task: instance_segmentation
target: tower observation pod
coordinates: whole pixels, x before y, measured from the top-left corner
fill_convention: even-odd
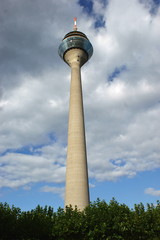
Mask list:
[[[59,55],[71,68],[70,98],[69,109],[68,135],[67,161],[66,168],[66,179],[65,202],[65,206],[72,206],[73,208],[77,207],[79,210],[83,210],[89,203],[89,188],[88,179],[87,156],[86,148],[85,131],[84,118],[82,89],[81,80],[81,68],[91,57],[93,53],[93,48],[90,42],[85,34],[77,30],[76,18],[74,18],[74,26],[73,31],[66,34],[61,43],[59,47]]]

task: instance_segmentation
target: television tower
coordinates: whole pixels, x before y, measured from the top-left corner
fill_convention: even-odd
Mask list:
[[[71,205],[74,209],[77,205],[78,210],[83,210],[89,203],[89,188],[88,179],[87,156],[86,150],[85,129],[84,120],[83,101],[81,79],[81,67],[89,60],[93,53],[93,48],[90,42],[85,34],[77,30],[76,18],[74,18],[74,26],[73,31],[66,34],[61,43],[59,47],[59,54],[62,59],[71,67],[71,73],[70,96],[69,111],[68,134],[68,146],[67,153],[66,176],[65,204],[66,207]]]

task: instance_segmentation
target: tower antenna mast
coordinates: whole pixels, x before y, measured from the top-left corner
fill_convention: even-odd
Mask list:
[[[77,19],[78,18],[74,17],[74,29],[73,27],[74,31],[77,31]]]

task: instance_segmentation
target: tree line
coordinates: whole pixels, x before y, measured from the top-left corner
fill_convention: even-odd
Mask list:
[[[56,212],[52,207],[48,206],[42,207],[38,205],[36,208],[30,211],[21,211],[21,209],[13,206],[11,207],[6,203],[0,203],[0,240],[144,240],[160,240],[160,203],[158,200],[156,205],[149,204],[145,207],[142,203],[138,204],[135,204],[133,209],[130,209],[126,204],[119,204],[114,198],[108,203],[107,203],[98,199],[87,207],[81,212],[76,209],[73,210],[71,206],[65,209],[59,208]]]

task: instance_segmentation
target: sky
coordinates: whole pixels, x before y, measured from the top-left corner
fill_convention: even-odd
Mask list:
[[[43,206],[52,206],[56,209],[64,206],[64,197],[66,162],[70,76],[70,69],[58,55],[58,48],[65,34],[73,30],[73,18],[77,17],[78,30],[86,34],[93,46],[94,50],[93,56],[82,68],[82,78],[85,118],[90,194],[90,200],[94,201],[98,198],[109,202],[114,196],[119,203],[124,203],[131,208],[137,203],[156,203],[160,198],[160,53],[160,1],[154,0],[55,0],[0,0],[0,138],[0,202],[5,202],[25,210],[31,210],[39,204]]]

